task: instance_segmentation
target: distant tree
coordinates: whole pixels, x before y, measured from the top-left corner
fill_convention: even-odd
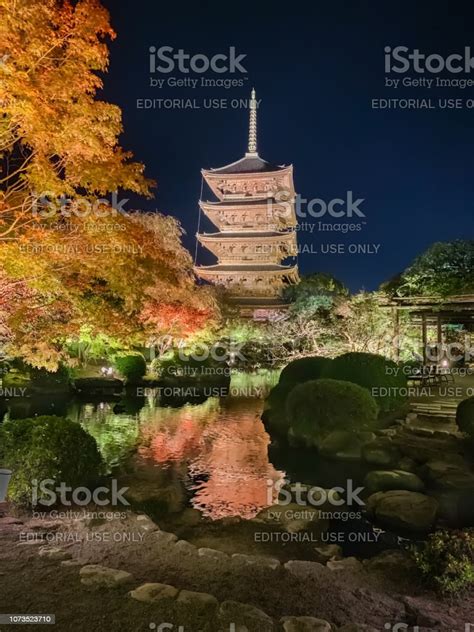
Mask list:
[[[450,242],[439,242],[435,243],[413,261],[411,265],[403,272],[383,285],[381,289],[393,296],[437,296],[441,297],[459,294],[469,294],[474,292],[474,240],[457,240]]]

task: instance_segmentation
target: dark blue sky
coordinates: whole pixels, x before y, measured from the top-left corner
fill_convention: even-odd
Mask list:
[[[125,130],[121,143],[147,165],[147,175],[159,181],[154,201],[132,201],[131,206],[160,211],[178,217],[186,231],[185,245],[194,252],[201,168],[218,167],[240,158],[246,150],[248,112],[230,107],[231,99],[245,99],[254,85],[259,99],[259,155],[273,163],[294,165],[296,190],[305,198],[344,198],[349,190],[364,201],[360,207],[366,215],[361,231],[347,234],[301,231],[298,238],[304,252],[298,257],[302,273],[322,271],[334,274],[353,289],[371,289],[403,269],[416,255],[434,241],[474,237],[473,191],[474,108],[467,108],[467,99],[474,99],[474,88],[386,88],[385,78],[471,78],[472,73],[384,74],[384,47],[402,46],[445,57],[471,46],[474,54],[473,2],[403,1],[395,2],[367,1],[222,3],[151,2],[143,0],[106,0],[118,38],[111,46],[111,70],[105,78],[104,98],[122,107]],[[231,46],[246,57],[242,63],[247,73],[222,74],[149,73],[148,47],[169,46],[193,55],[227,53]],[[242,78],[242,88],[150,88],[150,77],[165,79],[201,78]],[[201,109],[137,109],[137,99],[194,99]],[[430,99],[435,109],[373,109],[371,99]],[[377,254],[349,254],[349,244],[378,246]],[[204,99],[228,99],[229,109],[204,109]],[[461,98],[461,109],[440,109],[438,99]],[[344,254],[330,254],[320,252],[328,244],[343,244]],[[335,220],[327,216],[321,220],[330,223],[355,221],[351,219]],[[201,262],[209,261],[201,251]]]

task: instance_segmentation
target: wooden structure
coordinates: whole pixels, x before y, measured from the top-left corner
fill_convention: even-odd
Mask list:
[[[217,232],[196,234],[197,240],[217,258],[217,262],[212,265],[194,267],[197,276],[209,282],[225,286],[229,291],[231,300],[239,307],[242,315],[266,319],[271,313],[287,308],[280,294],[285,285],[295,283],[299,280],[297,265],[284,265],[283,261],[289,257],[295,257],[297,252],[294,201],[293,166],[276,166],[262,159],[257,152],[257,100],[253,89],[250,104],[250,118],[248,150],[243,158],[224,167],[202,171],[202,176],[217,199],[213,201],[200,201],[200,209],[217,228]]]

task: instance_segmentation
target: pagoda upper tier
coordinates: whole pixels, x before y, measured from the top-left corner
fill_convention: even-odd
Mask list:
[[[297,265],[283,265],[282,261],[290,257],[295,257],[297,248],[295,227],[297,223],[294,206],[295,195],[292,165],[276,165],[263,160],[257,152],[256,139],[256,96],[252,90],[248,151],[243,158],[220,168],[202,170],[202,176],[216,197],[216,201],[200,201],[201,210],[219,231],[212,233],[198,233],[197,240],[217,257],[217,264],[195,267],[196,274],[207,281],[226,286],[232,299],[249,315],[249,309],[281,309],[283,304],[280,294],[285,285],[295,283],[299,281]]]

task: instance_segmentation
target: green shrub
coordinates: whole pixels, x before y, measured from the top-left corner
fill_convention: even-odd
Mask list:
[[[413,553],[416,564],[424,580],[441,593],[455,595],[462,592],[471,587],[474,582],[474,530],[470,529],[463,531],[453,531],[443,530],[430,535],[426,543],[417,546]]]
[[[36,479],[39,482],[46,479],[51,479],[58,485],[63,482],[72,487],[84,486],[95,481],[102,472],[102,459],[95,440],[77,423],[65,418],[50,416],[39,416],[41,417],[9,421],[0,427],[0,461],[3,467],[11,469],[13,473],[9,488],[9,498],[18,503],[28,505],[32,503],[32,481]]]
[[[323,377],[351,382],[367,389],[375,398],[381,410],[385,412],[395,410],[403,405],[406,400],[407,379],[402,370],[394,362],[379,355],[360,352],[350,352],[342,355],[334,359],[325,369]]]
[[[328,358],[315,356],[313,357],[307,357],[294,360],[284,367],[280,375],[279,382],[282,384],[293,384],[293,385],[320,378],[325,370],[328,370],[332,360]]]
[[[286,414],[295,437],[310,437],[317,441],[333,431],[338,430],[345,430],[357,432],[368,430],[374,427],[378,411],[377,404],[367,390],[355,384],[348,382],[329,379],[322,379],[306,382],[293,388],[286,399]]]
[[[470,397],[461,401],[458,405],[456,412],[456,422],[460,430],[465,433],[471,438],[474,439],[474,397]]]
[[[140,353],[129,352],[129,353],[120,354],[115,357],[114,362],[116,368],[120,374],[128,380],[134,380],[142,378],[146,373],[147,368],[144,356]]]

